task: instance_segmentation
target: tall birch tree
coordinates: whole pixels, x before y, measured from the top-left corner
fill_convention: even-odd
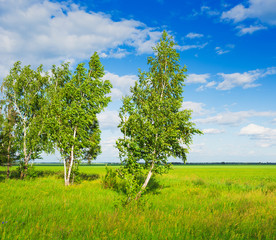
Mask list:
[[[111,83],[107,80],[103,82],[102,78],[104,75],[104,69],[98,55],[95,51],[89,62],[89,69],[86,69],[84,62],[78,65],[73,73],[70,71],[68,63],[63,64],[59,67],[53,66],[50,86],[48,90],[48,96],[49,100],[48,112],[50,116],[47,121],[48,136],[60,152],[64,163],[64,180],[67,187],[72,181],[72,171],[83,158],[94,159],[100,152],[100,131],[97,116],[110,102],[110,98],[106,95],[111,92]]]
[[[191,110],[181,110],[183,99],[183,90],[186,68],[180,66],[180,56],[175,47],[176,45],[171,37],[164,31],[160,40],[157,45],[153,47],[154,57],[148,57],[149,72],[143,72],[139,71],[139,79],[131,89],[131,94],[123,98],[123,105],[120,111],[120,123],[119,127],[124,136],[118,139],[116,143],[123,165],[121,176],[127,178],[127,175],[131,175],[132,185],[137,187],[138,179],[141,175],[145,176],[143,184],[139,185],[133,198],[138,200],[146,188],[153,174],[161,174],[169,170],[168,157],[180,157],[185,163],[189,147],[192,142],[192,136],[201,133],[191,121]]]
[[[4,105],[3,113],[1,110],[1,116],[0,123],[1,121],[0,134],[0,161],[1,163],[6,165],[7,169],[7,178],[10,178],[10,169],[12,165],[18,158],[17,152],[18,152],[17,142],[15,138],[16,121],[17,117],[15,112],[10,104],[6,105],[4,101],[3,103],[3,107]]]
[[[45,135],[43,135],[44,118],[43,113],[45,110],[45,91],[48,81],[48,75],[43,70],[42,64],[35,70],[31,69],[31,66],[27,66],[21,67],[21,62],[17,61],[10,71],[9,75],[3,80],[2,90],[5,100],[15,112],[17,116],[16,126],[14,135],[18,144],[18,148],[22,169],[21,174],[21,178],[26,177],[29,161],[40,157],[40,153],[45,149]]]

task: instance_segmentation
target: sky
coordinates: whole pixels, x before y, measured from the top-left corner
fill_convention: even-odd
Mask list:
[[[192,0],[188,1],[178,0],[142,0],[138,1],[114,0],[78,0],[62,1],[40,0],[0,0],[0,82],[7,75],[14,62],[19,60],[25,65],[30,64],[34,68],[43,63],[46,71],[54,64],[58,65],[65,61],[69,61],[73,69],[79,62],[87,62],[92,54],[97,51],[105,68],[105,79],[109,79],[113,85],[111,96],[112,101],[102,114],[98,115],[102,132],[102,153],[95,162],[119,162],[118,153],[114,146],[116,141],[121,135],[117,126],[119,122],[118,111],[122,104],[121,97],[129,93],[129,89],[137,79],[138,69],[148,71],[147,57],[153,55],[152,48],[160,38],[164,29],[177,41],[182,66],[186,65],[188,70],[185,83],[183,109],[193,109],[192,120],[205,134],[194,138],[190,151],[187,157],[189,162],[276,162],[276,27],[276,0],[247,0],[243,1],[227,0]],[[54,162],[60,159],[58,152],[54,155],[43,154],[43,161]],[[180,159],[169,159],[174,162]]]

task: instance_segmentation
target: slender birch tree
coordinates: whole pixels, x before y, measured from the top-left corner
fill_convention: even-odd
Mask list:
[[[64,162],[64,180],[67,187],[72,181],[72,171],[83,158],[94,159],[100,152],[100,131],[97,116],[110,102],[110,98],[106,95],[111,92],[111,83],[108,81],[103,81],[104,69],[98,55],[95,51],[89,62],[89,69],[87,70],[84,63],[79,64],[73,74],[71,73],[68,63],[63,64],[59,67],[53,66],[50,86],[48,90],[49,105],[48,110],[50,116],[47,121],[48,136],[59,150]]]
[[[139,71],[139,79],[131,89],[131,94],[123,99],[123,106],[121,107],[120,116],[121,121],[119,127],[124,136],[118,139],[116,143],[123,165],[120,175],[131,180],[132,187],[137,186],[135,194],[127,200],[138,199],[146,188],[153,174],[161,174],[165,172],[169,169],[168,158],[172,156],[180,158],[185,162],[189,147],[192,142],[192,135],[201,133],[191,121],[191,110],[181,110],[183,99],[183,90],[186,68],[180,66],[180,57],[175,48],[176,45],[170,36],[164,31],[159,43],[153,48],[154,57],[148,57],[149,72],[143,72]],[[138,179],[142,174],[144,177],[144,182],[139,186]]]
[[[18,144],[18,148],[22,168],[21,175],[21,179],[25,177],[27,173],[29,161],[39,158],[41,153],[45,148],[45,143],[46,139],[43,133],[44,119],[43,113],[45,110],[45,91],[48,81],[48,75],[43,70],[42,64],[35,71],[28,66],[21,67],[21,62],[17,61],[14,65],[9,74],[3,81],[2,90],[5,99],[15,112],[17,116],[16,127],[14,135]]]
[[[17,150],[18,152],[17,143],[15,138],[16,116],[16,112],[15,112],[10,104],[8,105],[3,104],[4,106],[4,112],[3,116],[1,113],[1,118],[0,139],[0,162],[1,162],[6,165],[7,169],[7,176],[6,174],[7,179],[10,178],[10,169],[13,163],[18,160]]]

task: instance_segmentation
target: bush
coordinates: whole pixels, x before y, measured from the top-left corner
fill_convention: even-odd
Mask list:
[[[104,188],[108,188],[118,190],[118,180],[117,171],[113,171],[113,170],[106,167],[105,170],[106,168],[106,173],[104,177],[102,179],[102,183]]]
[[[129,204],[132,200],[134,200],[137,195],[137,194],[141,189],[141,187],[145,180],[145,176],[139,174],[136,178],[133,174],[125,172],[122,174],[119,169],[113,170],[106,167],[106,173],[104,177],[102,178],[102,182],[103,188],[107,188],[115,190],[115,191],[123,193],[126,196],[121,199],[122,206],[123,205],[124,206]],[[160,189],[161,186],[154,176],[150,179],[150,180],[146,190],[142,193],[151,192],[152,192],[156,194],[159,192],[156,190]],[[142,201],[143,203],[144,205],[144,201]]]

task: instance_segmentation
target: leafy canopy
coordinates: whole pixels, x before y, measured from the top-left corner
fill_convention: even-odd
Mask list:
[[[120,111],[120,117],[121,121],[119,127],[123,135],[116,143],[125,171],[132,174],[141,174],[141,170],[145,169],[155,173],[163,173],[169,168],[168,157],[177,157],[186,162],[189,146],[192,142],[192,136],[201,133],[191,121],[191,110],[182,109],[184,81],[186,77],[186,67],[181,67],[180,62],[180,56],[175,47],[176,45],[171,37],[164,31],[159,43],[153,48],[154,56],[148,58],[149,71],[145,72],[139,71],[139,79],[131,89],[131,94],[123,98],[123,105]],[[139,164],[142,162],[146,164]]]
[[[107,80],[103,82],[102,78],[104,75],[104,69],[98,55],[95,51],[89,62],[89,69],[86,69],[84,62],[78,65],[73,73],[70,71],[68,63],[62,64],[60,68],[53,65],[50,86],[48,90],[49,105],[48,110],[49,115],[47,119],[47,126],[49,138],[60,151],[61,155],[65,162],[65,167],[68,172],[70,178],[71,169],[80,161],[84,158],[87,160],[93,160],[101,152],[100,147],[100,131],[97,116],[110,102],[110,97],[106,95],[111,92],[111,83]]]
[[[15,140],[18,144],[18,149],[21,159],[24,159],[25,165],[27,165],[29,160],[39,158],[40,154],[43,150],[47,150],[46,138],[43,134],[44,119],[43,114],[46,105],[45,90],[47,86],[49,77],[43,70],[42,64],[35,70],[31,69],[31,66],[21,66],[21,62],[17,61],[10,71],[9,75],[4,80],[2,86],[2,90],[6,103],[15,113],[17,117],[16,120],[15,130],[14,134]]]

